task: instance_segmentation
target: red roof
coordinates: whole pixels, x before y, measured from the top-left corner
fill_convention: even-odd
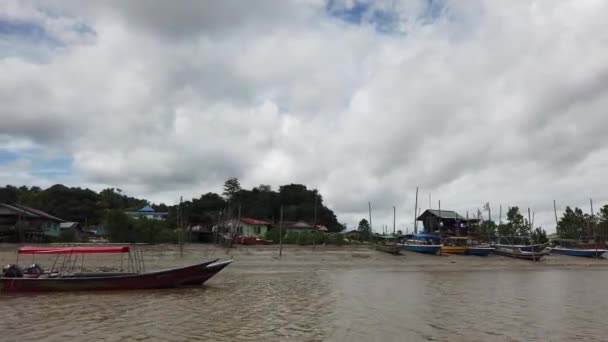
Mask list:
[[[254,225],[270,225],[271,223],[267,221],[259,220],[251,218],[241,218],[240,221],[247,224]]]
[[[120,253],[129,252],[129,246],[114,246],[92,247],[87,246],[79,247],[34,247],[26,246],[18,249],[18,254],[80,254],[103,253]]]

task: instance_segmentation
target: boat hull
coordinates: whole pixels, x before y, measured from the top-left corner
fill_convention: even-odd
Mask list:
[[[560,248],[552,248],[551,251],[552,254],[556,254],[574,256],[582,257],[597,258],[601,256],[607,252],[606,250],[602,249],[580,249]]]
[[[464,246],[448,246],[444,245],[441,247],[441,251],[442,253],[457,254],[465,254],[466,250],[466,247]]]
[[[121,290],[171,288],[190,285],[201,285],[231,263],[231,260],[220,262],[212,261],[174,269],[146,273],[104,276],[59,277],[39,278],[0,278],[0,292],[36,292],[59,291]]]
[[[441,245],[424,245],[402,244],[404,245],[400,245],[400,249],[403,250],[413,252],[428,254],[437,254],[441,249]]]
[[[401,254],[400,251],[400,247],[396,245],[376,245],[376,250],[384,252],[391,254],[397,255]]]
[[[539,261],[545,256],[549,254],[549,251],[534,252],[521,250],[517,248],[513,248],[513,249],[501,247],[497,247],[494,251],[495,254],[505,256],[526,260]]]
[[[465,253],[465,254],[470,255],[483,256],[487,256],[493,253],[494,253],[494,248],[488,247],[467,247]]]

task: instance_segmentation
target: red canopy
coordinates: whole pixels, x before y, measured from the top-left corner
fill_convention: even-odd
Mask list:
[[[92,247],[87,246],[71,247],[34,247],[26,246],[18,249],[18,253],[23,254],[80,254],[103,253],[125,253],[130,251],[129,246],[114,246]]]

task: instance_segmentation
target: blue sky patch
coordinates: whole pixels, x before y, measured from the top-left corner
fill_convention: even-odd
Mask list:
[[[374,8],[372,1],[355,0],[351,7],[341,5],[335,0],[328,0],[326,4],[326,10],[329,15],[354,25],[370,25],[374,27],[376,31],[384,33],[394,32],[398,30],[400,21],[400,17],[397,11]],[[414,16],[419,24],[425,25],[435,23],[443,14],[446,7],[446,0],[426,0],[424,10],[420,13]]]
[[[36,23],[20,20],[12,20],[4,18],[0,18],[0,38],[9,39],[11,38],[31,42],[29,43],[44,44],[54,46],[58,46],[62,45],[60,41],[51,36],[44,27]]]
[[[36,176],[41,176],[46,178],[56,176],[72,175],[72,167],[73,157],[66,155],[54,155],[50,156],[46,154],[39,148],[33,148],[31,149],[15,151],[4,150],[0,149],[0,167],[8,165],[19,160],[26,160],[30,162],[31,167],[29,173]]]

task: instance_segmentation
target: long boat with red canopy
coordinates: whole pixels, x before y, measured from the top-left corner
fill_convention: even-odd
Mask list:
[[[171,288],[183,286],[201,285],[231,263],[232,260],[220,261],[216,259],[191,265],[164,270],[146,272],[142,250],[134,250],[129,246],[94,246],[47,247],[28,246],[17,249],[17,263],[5,266],[0,275],[0,292],[25,292],[58,291],[146,289],[157,288]],[[115,254],[121,254],[121,264],[119,272],[84,272],[83,268],[85,256],[89,254]],[[55,261],[49,270],[44,270],[40,265],[33,263],[25,268],[18,267],[18,259],[20,254],[39,255],[56,255]],[[80,270],[76,270],[77,265],[81,265]]]

